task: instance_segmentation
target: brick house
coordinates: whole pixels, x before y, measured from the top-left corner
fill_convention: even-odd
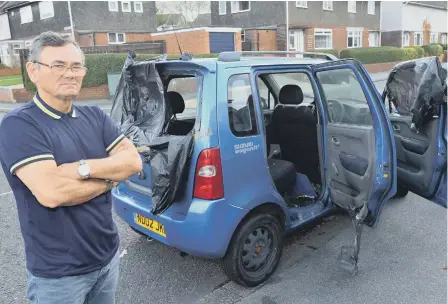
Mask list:
[[[148,42],[152,41],[151,33],[156,31],[155,1],[55,1],[34,1],[28,2],[22,1],[0,2],[0,20],[4,23],[7,17],[8,28],[0,27],[0,38],[5,37],[0,43],[0,54],[4,57],[1,61],[6,62],[8,57],[10,65],[17,65],[18,57],[18,49],[28,47],[31,43],[33,38],[45,31],[51,30],[66,36],[73,36],[80,45],[86,47]],[[10,33],[1,33],[6,31]]]
[[[237,51],[241,50],[241,27],[214,27],[200,26],[198,27],[194,27],[163,31],[152,33],[152,38],[155,40],[164,40],[166,44],[166,54],[180,54],[179,45],[180,45],[182,52],[197,54],[201,54],[218,53],[224,51]]]
[[[340,50],[348,48],[380,46],[380,21],[381,1],[267,1],[215,1],[211,3],[212,26],[227,26],[240,25],[242,29],[242,44],[244,50],[293,50],[302,51],[335,49]]]
[[[447,30],[448,10],[447,1],[384,1],[382,5],[382,10],[381,14],[382,22],[381,26],[382,30],[382,45],[389,46],[404,47],[418,45],[427,45],[431,43],[438,43],[447,44]]]

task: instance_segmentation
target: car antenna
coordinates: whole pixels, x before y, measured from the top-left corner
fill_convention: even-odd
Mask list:
[[[176,40],[179,50],[181,55],[179,59],[181,60],[185,60],[187,61],[192,59],[192,54],[186,53],[184,54],[182,50],[176,33],[175,28],[173,22],[172,25],[173,30]]]

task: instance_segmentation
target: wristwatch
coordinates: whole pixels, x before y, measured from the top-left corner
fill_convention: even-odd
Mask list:
[[[78,169],[78,173],[82,179],[88,179],[90,176],[90,166],[84,161],[86,160],[80,160],[79,163]]]
[[[114,186],[114,182],[111,180],[107,180],[106,178],[105,183],[106,187],[105,192],[106,193],[112,190]]]

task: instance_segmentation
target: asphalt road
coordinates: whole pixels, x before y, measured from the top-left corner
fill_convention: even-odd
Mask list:
[[[279,270],[268,283],[256,289],[243,289],[228,281],[220,267],[219,262],[200,259],[189,256],[181,257],[178,251],[138,235],[119,219],[115,218],[121,236],[121,274],[117,295],[117,303],[164,303],[261,303],[265,304],[288,303],[447,303],[446,258],[446,210],[410,194],[406,199],[392,200],[384,209],[382,218],[377,229],[366,228],[361,246],[360,273],[354,279],[339,269],[336,259],[340,246],[352,241],[351,221],[344,215],[336,214],[287,237],[286,246]],[[14,198],[2,173],[0,173],[0,303],[25,303],[25,288],[26,280],[23,242],[20,232]],[[378,82],[377,87],[381,92],[383,83]]]

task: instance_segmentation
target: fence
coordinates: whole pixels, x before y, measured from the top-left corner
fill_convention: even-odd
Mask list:
[[[246,31],[245,36],[245,40],[246,41],[242,42],[242,51],[259,51],[260,46],[259,43],[259,35],[258,31],[253,32],[251,31]]]
[[[163,39],[163,41],[159,41],[147,43],[120,44],[99,46],[81,47],[81,48],[85,54],[100,53],[126,53],[130,51],[134,51],[142,53],[155,54],[162,54],[166,53],[166,43]]]

